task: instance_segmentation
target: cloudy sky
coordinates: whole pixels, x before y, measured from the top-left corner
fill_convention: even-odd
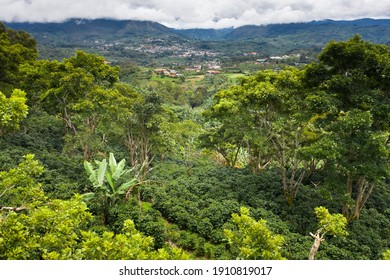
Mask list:
[[[354,19],[367,17],[376,18],[390,18],[390,0],[384,0],[210,0],[102,0],[0,0],[0,20],[5,21],[57,22],[72,18],[85,18],[89,19],[102,18],[149,20],[159,22],[167,26],[177,28],[213,28],[236,27],[249,24],[261,25],[260,24],[276,23],[299,22],[326,19]]]

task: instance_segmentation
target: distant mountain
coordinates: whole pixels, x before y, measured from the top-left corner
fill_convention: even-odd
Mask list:
[[[23,30],[37,37],[48,36],[55,36],[67,40],[73,40],[77,41],[82,40],[90,40],[112,38],[112,37],[121,38],[132,36],[147,37],[152,37],[164,35],[177,36],[174,30],[156,22],[146,21],[124,20],[96,19],[96,20],[75,19],[71,19],[61,23],[6,23],[7,26],[17,30]]]
[[[190,39],[194,39],[207,41],[212,40],[210,41],[221,40],[225,40],[230,33],[233,32],[234,28],[226,28],[224,29],[181,29],[175,30],[176,33],[182,36]]]
[[[62,23],[6,23],[9,27],[19,30],[24,30],[34,35],[52,35],[73,40],[97,39],[103,37],[109,37],[122,38],[128,36],[150,37],[161,36],[180,36],[186,39],[191,39],[209,41],[258,39],[292,35],[298,35],[303,38],[307,37],[321,39],[319,41],[331,39],[342,39],[349,38],[356,34],[360,34],[368,40],[372,40],[376,42],[386,43],[390,42],[390,19],[370,19],[368,18],[350,21],[342,21],[328,20],[299,23],[279,24],[273,24],[257,26],[252,25],[235,28],[217,29],[172,29],[158,23],[149,21],[121,20],[99,19],[94,20],[72,19]]]
[[[329,40],[345,41],[357,34],[361,35],[363,39],[375,43],[390,44],[390,19],[362,19],[350,21],[325,20],[300,23],[260,25],[262,26],[249,25],[236,28],[216,29],[172,29],[156,22],[146,21],[99,19],[94,20],[72,19],[62,23],[4,23],[15,30],[23,30],[33,35],[37,40],[40,53],[44,58],[57,59],[71,55],[75,48],[95,51],[105,56],[110,56],[112,60],[131,59],[141,64],[154,63],[155,60],[170,57],[176,57],[170,61],[177,62],[179,58],[191,61],[207,51],[211,52],[208,59],[214,59],[215,54],[222,58],[231,57],[239,57],[246,53],[252,52],[264,57],[268,56],[302,52],[311,53],[318,53]]]
[[[338,20],[338,21],[327,19],[329,20],[317,21],[312,22],[313,24],[317,24],[321,25],[325,23],[331,24],[344,25],[350,25],[362,27],[382,26],[390,26],[390,20],[388,19],[381,19],[361,18],[363,19],[351,20],[353,21],[343,20]]]
[[[384,19],[380,20],[370,19],[358,19],[360,20],[348,21],[336,21],[332,20],[316,21],[301,23],[279,24],[274,24],[258,26],[245,26],[237,28],[225,36],[225,39],[230,40],[243,40],[263,38],[269,38],[284,37],[288,36],[303,40],[306,39],[311,41],[316,40],[319,42],[326,42],[330,40],[345,40],[359,33],[364,39],[379,43],[390,43],[390,20]]]

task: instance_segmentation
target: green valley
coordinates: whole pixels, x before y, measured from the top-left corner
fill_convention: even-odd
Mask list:
[[[174,30],[153,22],[101,20],[72,20],[64,23],[30,24],[24,23],[0,24],[0,260],[208,260],[379,260],[390,259],[390,79],[389,20],[365,20],[351,22],[327,21],[285,25],[251,26],[219,30]]]

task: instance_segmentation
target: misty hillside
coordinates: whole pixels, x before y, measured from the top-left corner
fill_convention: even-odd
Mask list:
[[[155,22],[147,21],[121,20],[100,19],[94,20],[72,19],[62,23],[6,23],[9,27],[19,30],[24,30],[38,37],[43,34],[50,35],[54,35],[64,39],[69,38],[74,40],[81,39],[96,39],[114,36],[118,38],[132,36],[150,37],[153,36],[173,36],[178,35],[187,39],[206,40],[246,40],[251,39],[274,38],[286,36],[299,36],[303,40],[308,39],[312,40],[327,41],[330,39],[341,40],[352,37],[356,34],[360,34],[368,40],[380,43],[386,43],[390,42],[390,20],[384,19],[379,20],[371,19],[362,19],[351,21],[335,21],[331,20],[319,21],[315,21],[304,23],[274,24],[258,26],[251,25],[236,28],[214,29],[184,29],[176,30]]]
[[[103,39],[109,37],[124,38],[133,36],[152,37],[166,35],[175,35],[172,29],[158,23],[149,21],[140,21],[128,20],[124,21],[105,19],[90,20],[76,19],[72,19],[62,23],[8,23],[7,25],[12,28],[18,30],[24,30],[38,38],[46,36],[54,36],[66,40],[89,40]]]
[[[231,40],[243,40],[263,38],[273,38],[278,37],[293,36],[297,39],[324,42],[331,40],[345,40],[359,33],[365,39],[378,43],[390,43],[390,20],[361,19],[354,21],[336,21],[330,20],[320,21],[316,21],[305,23],[277,24],[273,24],[261,26],[245,26],[234,29],[224,38]]]
[[[36,39],[39,52],[41,58],[61,60],[72,55],[75,49],[80,49],[102,55],[111,61],[120,61],[124,59],[129,59],[140,65],[180,63],[200,63],[204,61],[217,59],[234,65],[236,61],[242,61],[242,55],[255,52],[260,58],[274,56],[282,56],[286,54],[303,53],[306,60],[315,59],[315,55],[331,40],[338,41],[347,40],[358,34],[365,40],[375,43],[390,44],[390,20],[361,19],[353,21],[338,21],[328,20],[303,23],[273,24],[258,26],[251,25],[235,28],[213,29],[173,29],[156,22],[146,21],[102,19],[91,20],[79,19],[71,19],[62,23],[5,23],[11,28],[28,32]]]

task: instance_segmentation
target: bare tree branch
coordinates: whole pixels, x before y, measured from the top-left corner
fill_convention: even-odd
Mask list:
[[[24,210],[26,210],[30,209],[24,206],[19,206],[21,207],[2,207],[1,206],[0,211],[9,211],[20,212]]]

